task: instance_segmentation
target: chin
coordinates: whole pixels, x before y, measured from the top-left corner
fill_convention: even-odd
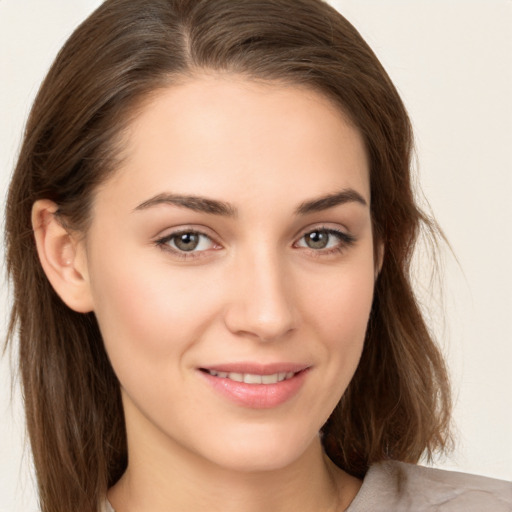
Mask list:
[[[321,448],[318,432],[312,434],[286,431],[279,432],[274,429],[252,428],[250,433],[245,432],[238,435],[228,435],[220,442],[212,446],[206,447],[202,455],[218,466],[228,470],[242,473],[275,471],[283,469],[292,465],[297,461],[309,455],[316,444],[320,450]]]

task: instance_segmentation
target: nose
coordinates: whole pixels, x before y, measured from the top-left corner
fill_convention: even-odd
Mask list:
[[[244,261],[238,263],[230,274],[230,288],[232,292],[225,314],[225,324],[230,331],[238,335],[251,337],[260,341],[272,341],[277,340],[287,335],[297,327],[298,317],[296,310],[291,279],[287,278],[286,265],[275,255],[268,250],[248,258],[239,258]]]

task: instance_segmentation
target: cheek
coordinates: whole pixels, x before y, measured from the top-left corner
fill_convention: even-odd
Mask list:
[[[198,279],[191,274],[178,271],[164,264],[149,261],[146,265],[141,265],[142,257],[137,257],[135,252],[133,257],[117,257],[111,260],[105,257],[101,259],[96,272],[93,272],[93,296],[95,311],[106,347],[115,369],[121,366],[132,367],[135,359],[139,368],[146,363],[162,366],[167,361],[174,361],[190,345],[198,339],[205,323],[214,315],[215,309],[214,297],[211,291],[198,289]],[[172,355],[172,359],[165,357]]]
[[[347,263],[328,275],[316,286],[309,286],[303,295],[307,292],[308,312],[317,328],[324,332],[327,339],[336,344],[353,342],[360,343],[364,337],[373,300],[374,280],[373,260],[368,258]]]
[[[329,361],[324,374],[325,382],[329,383],[332,394],[326,393],[326,399],[333,408],[348,385],[357,367],[363,348],[368,322],[373,300],[374,282],[373,258],[362,258],[340,266],[335,273],[331,273],[330,279],[325,278],[321,286],[309,287],[308,306],[309,324],[318,340],[321,340],[325,358]]]
[[[358,366],[364,344],[365,336],[373,299],[374,281],[373,258],[354,258],[317,275],[301,289],[302,302],[301,306],[303,325],[306,329],[300,338],[314,343],[314,351],[319,371],[313,374],[314,384],[310,389],[311,394],[308,398],[309,410],[314,411],[309,418],[311,430],[318,429],[325,423],[346,390]]]

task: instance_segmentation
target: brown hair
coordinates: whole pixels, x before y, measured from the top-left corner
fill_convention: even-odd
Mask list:
[[[317,0],[107,0],[74,32],[58,56],[40,90],[29,117],[25,137],[8,195],[6,226],[8,271],[14,286],[14,300],[8,338],[19,336],[19,362],[29,431],[43,512],[68,510],[93,511],[108,488],[122,475],[127,463],[126,442],[119,386],[106,354],[94,313],[80,314],[66,307],[51,287],[38,260],[31,225],[31,207],[36,200],[46,198],[58,203],[58,214],[72,229],[87,230],[92,194],[109,173],[115,171],[123,129],[142,101],[156,90],[202,70],[238,73],[250,78],[289,83],[313,88],[336,102],[361,131],[369,155],[374,237],[385,245],[384,263],[378,279],[362,357],[355,376],[322,432],[325,449],[334,462],[349,473],[362,477],[371,463],[388,458],[411,462],[446,446],[450,413],[449,389],[444,362],[428,330],[411,287],[409,263],[422,224],[432,236],[436,227],[416,206],[411,187],[410,164],[412,148],[411,126],[401,99],[381,64],[353,26],[329,5]]]

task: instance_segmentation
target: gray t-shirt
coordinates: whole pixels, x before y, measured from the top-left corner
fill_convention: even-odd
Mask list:
[[[477,512],[512,512],[512,482],[510,482],[457,472],[447,471],[393,461],[372,465],[365,477],[361,488],[346,512]]]
[[[446,471],[393,461],[389,461],[372,465],[365,477],[361,488],[346,512],[512,512],[512,482],[508,482],[464,473]],[[103,512],[114,512],[111,506],[106,502]]]

